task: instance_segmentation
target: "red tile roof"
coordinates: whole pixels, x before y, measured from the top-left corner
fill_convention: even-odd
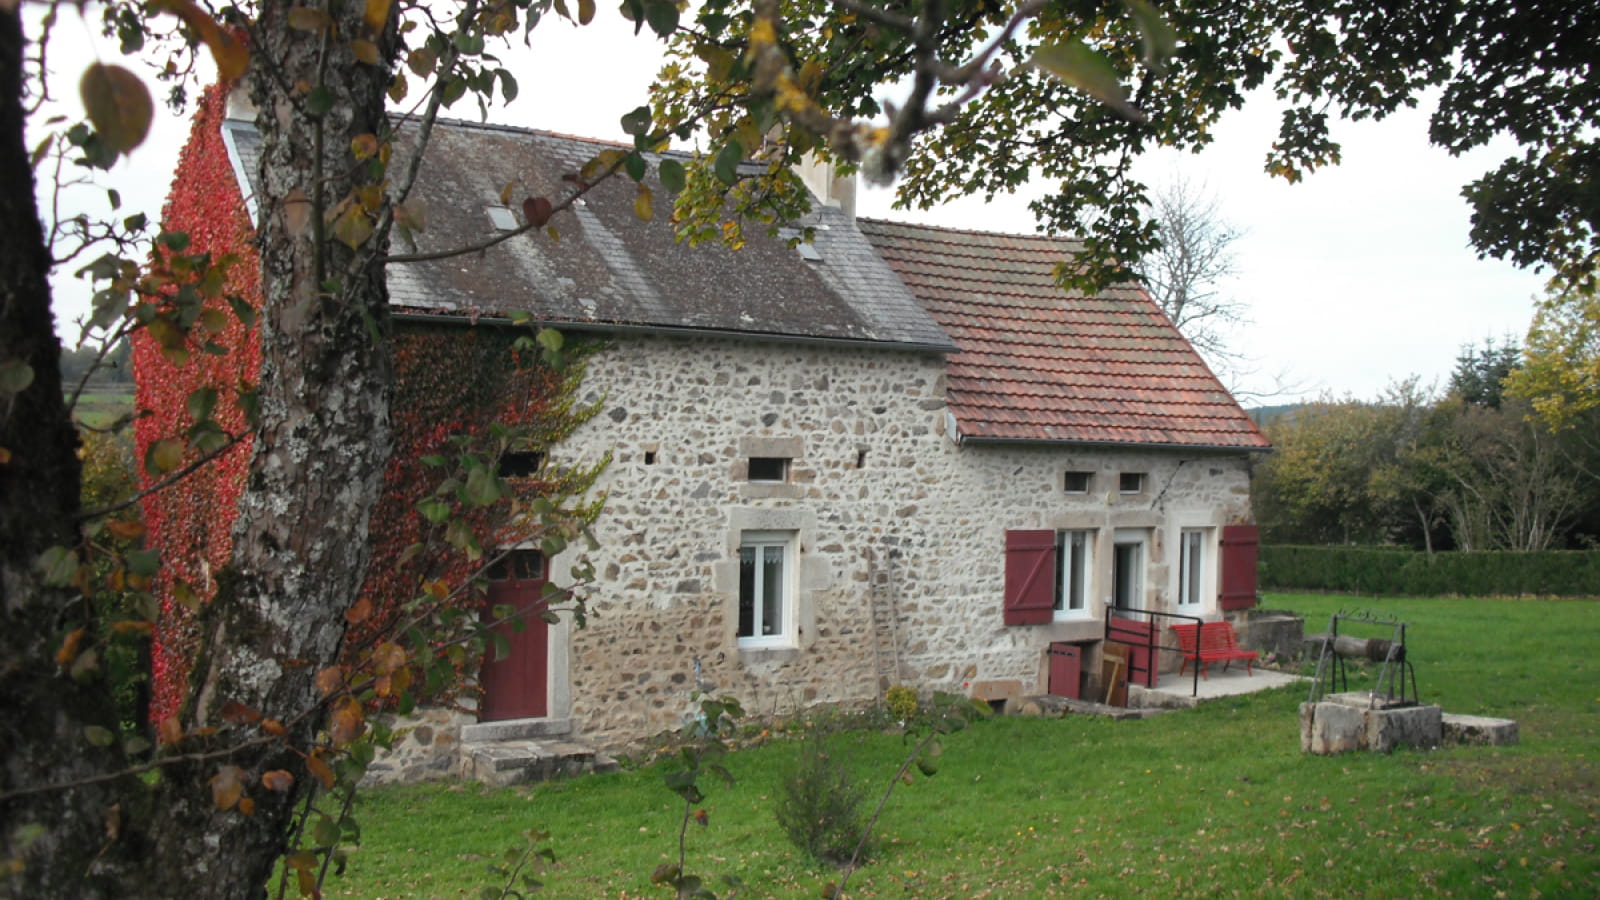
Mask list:
[[[1089,298],[1063,289],[1053,281],[1053,270],[1074,249],[1074,242],[1062,239],[965,231],[863,219],[858,226],[960,348],[948,360],[948,401],[963,439],[1058,442],[1255,450],[1270,447],[1265,437],[1144,290],[1132,286],[1118,287]]]

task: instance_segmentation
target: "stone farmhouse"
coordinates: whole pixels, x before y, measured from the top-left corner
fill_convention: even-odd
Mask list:
[[[606,493],[587,628],[538,622],[516,639],[512,660],[486,669],[480,715],[609,748],[681,725],[697,689],[731,693],[755,713],[784,713],[815,702],[870,703],[892,684],[1000,699],[1023,694],[1096,690],[1108,606],[1182,613],[1217,619],[1256,603],[1248,467],[1268,442],[1147,294],[1132,285],[1085,297],[1061,290],[1051,275],[1072,244],[1053,238],[952,230],[854,218],[850,186],[813,173],[815,242],[794,247],[747,227],[744,248],[677,243],[667,215],[637,219],[632,182],[614,178],[556,219],[559,241],[533,231],[471,256],[389,267],[396,322],[469,330],[498,328],[518,309],[570,331],[606,337],[579,393],[602,410],[544,459],[544,466],[587,464],[614,455],[595,488]],[[520,212],[502,206],[501,187],[515,180],[532,196],[551,195],[605,144],[517,128],[450,122],[437,126],[417,188],[429,210],[421,251],[469,243],[520,224]],[[220,126],[241,208],[251,215],[257,139],[251,123],[227,118]],[[569,566],[524,550],[490,590],[492,603],[528,595]]]

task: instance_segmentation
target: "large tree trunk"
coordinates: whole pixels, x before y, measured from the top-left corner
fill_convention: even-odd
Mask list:
[[[287,0],[274,0],[263,6],[249,82],[262,140],[258,234],[262,274],[260,422],[234,534],[233,557],[203,618],[202,656],[193,669],[186,728],[227,727],[219,712],[231,701],[284,720],[292,745],[308,746],[323,717],[290,718],[320,702],[314,676],[337,661],[347,611],[362,584],[369,558],[368,519],[379,497],[390,448],[389,403],[392,386],[387,295],[382,267],[368,245],[354,251],[322,231],[315,202],[328,209],[374,178],[351,154],[354,137],[385,132],[384,98],[390,67],[356,63],[346,40],[365,33],[362,4],[335,6],[333,39],[287,26]],[[294,805],[314,783],[299,756],[276,744],[228,759],[253,776],[274,768],[295,774],[294,789],[281,793],[253,789],[254,815],[217,809],[204,786],[217,765],[198,766],[177,780],[188,789],[171,792],[160,856],[175,868],[167,895],[202,897],[256,896],[280,859]],[[332,107],[318,120],[305,115],[306,95],[293,91],[296,84],[319,85],[332,96]],[[393,57],[393,21],[378,42],[385,61]]]
[[[55,659],[66,635],[90,622],[90,613],[77,590],[47,587],[35,563],[44,550],[76,545],[80,478],[76,434],[63,401],[49,285],[50,257],[36,207],[32,169],[25,146],[20,86],[24,41],[19,15],[0,6],[0,365],[16,375],[24,364],[32,374],[31,384],[17,394],[0,391],[0,712],[0,896],[43,897],[111,895],[118,877],[114,865],[98,867],[93,863],[123,811],[138,807],[138,782],[83,782],[123,766],[118,746],[100,747],[86,739],[85,726],[116,727],[116,715],[103,685],[97,679],[74,680]],[[28,793],[41,785],[77,782],[75,788]],[[14,878],[4,872],[21,865]]]
[[[393,21],[376,36],[362,22],[363,4],[342,4],[330,37],[288,27],[286,0],[271,0],[263,7],[250,78],[262,133],[260,250],[263,289],[260,421],[236,527],[233,558],[203,619],[205,655],[194,665],[181,752],[194,755],[235,748],[227,755],[166,766],[154,788],[134,779],[94,781],[125,766],[118,747],[98,748],[85,739],[85,725],[117,727],[106,690],[67,678],[54,659],[78,595],[44,587],[33,564],[44,548],[74,543],[79,489],[75,434],[62,403],[47,277],[49,261],[37,215],[19,105],[22,37],[18,16],[0,7],[0,343],[0,361],[23,359],[35,373],[33,384],[15,399],[0,402],[0,594],[5,618],[0,625],[0,743],[0,895],[39,897],[261,897],[285,846],[292,815],[314,781],[290,746],[309,747],[322,723],[314,677],[337,660],[347,609],[361,586],[368,559],[367,522],[380,492],[389,446],[390,365],[386,284],[370,243],[358,252],[302,223],[319,218],[294,201],[313,197],[331,206],[374,177],[351,156],[352,138],[384,132],[384,100],[395,43]],[[238,746],[260,731],[224,721],[221,710],[232,701],[288,724],[286,741]],[[224,763],[243,771],[254,815],[217,808],[208,782]],[[319,120],[308,119],[298,84],[329,90],[333,107]],[[385,65],[359,64],[347,42],[359,35],[377,42]],[[285,769],[297,776],[289,791],[268,791],[254,779],[269,769]],[[77,781],[76,788],[34,791],[42,785]],[[21,879],[4,877],[15,860],[22,862]]]

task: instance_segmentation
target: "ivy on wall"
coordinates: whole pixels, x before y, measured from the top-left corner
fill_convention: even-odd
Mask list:
[[[446,608],[471,609],[476,594],[455,590],[481,573],[481,549],[508,547],[532,539],[552,550],[573,540],[598,513],[603,499],[578,503],[608,461],[584,468],[544,467],[527,477],[495,478],[495,462],[506,452],[543,452],[560,442],[599,408],[575,406],[574,397],[593,343],[567,342],[558,367],[548,365],[552,347],[523,328],[401,322],[393,339],[396,381],[392,410],[393,454],[385,475],[385,490],[368,526],[372,555],[362,595],[349,614],[344,653],[352,662],[403,625],[440,626],[437,608],[426,623],[405,619],[419,597],[450,600]],[[164,228],[189,234],[185,254],[237,255],[218,298],[208,301],[202,316],[210,322],[179,344],[141,330],[134,346],[137,409],[148,411],[136,423],[136,459],[151,460],[161,445],[194,430],[196,411],[230,435],[243,433],[261,358],[258,333],[230,310],[227,298],[259,309],[259,264],[244,206],[220,131],[227,91],[219,85],[201,99],[164,214]],[[152,586],[160,610],[152,653],[153,721],[178,713],[198,638],[197,614],[211,598],[232,551],[232,531],[253,445],[248,436],[180,480],[149,495],[143,503],[149,541],[161,551],[161,567]],[[473,468],[487,471],[490,494],[452,489]],[[472,668],[466,642],[451,648],[458,671]],[[196,409],[193,397],[216,396],[215,412]],[[547,516],[549,505],[570,503],[570,516]],[[146,487],[174,465],[144,472]],[[188,446],[182,463],[200,458],[202,447]],[[551,522],[563,522],[560,534],[550,534]],[[431,516],[418,508],[431,503]]]
[[[177,712],[195,643],[194,612],[214,592],[214,577],[226,564],[232,549],[232,512],[241,494],[253,444],[248,437],[193,472],[145,498],[143,506],[149,544],[162,550],[161,565],[152,588],[160,607],[152,650],[152,720],[158,721]],[[195,423],[188,398],[209,387],[218,393],[212,417],[230,435],[248,430],[241,399],[253,390],[262,360],[257,336],[220,297],[207,302],[203,319],[215,327],[200,327],[180,346],[145,328],[135,333],[133,353],[136,387],[135,408],[144,412],[135,422],[136,461],[141,464],[143,488],[158,480],[160,472],[147,465],[158,443],[186,433]],[[227,90],[217,85],[202,97],[162,216],[166,231],[188,233],[187,254],[238,255],[228,270],[224,291],[253,306],[259,306],[259,266],[250,228],[220,131],[226,104]],[[185,462],[201,455],[198,447],[185,453]]]
[[[502,327],[405,327],[395,337],[396,389],[392,418],[394,446],[383,495],[369,528],[373,554],[362,598],[372,610],[352,626],[345,645],[352,650],[370,645],[375,638],[390,631],[409,602],[421,595],[451,589],[476,575],[484,561],[452,543],[450,529],[465,527],[483,549],[510,548],[541,531],[531,504],[544,500],[583,496],[607,462],[571,469],[547,464],[529,477],[501,479],[511,490],[501,500],[482,507],[458,498],[448,516],[434,523],[420,511],[424,501],[437,496],[440,486],[464,467],[498,459],[506,452],[544,452],[557,445],[597,411],[597,406],[576,407],[574,400],[592,344],[569,347],[560,371],[543,364],[524,331]],[[603,498],[581,506],[573,521],[588,525],[598,513]],[[571,532],[560,537],[567,542],[579,536]]]

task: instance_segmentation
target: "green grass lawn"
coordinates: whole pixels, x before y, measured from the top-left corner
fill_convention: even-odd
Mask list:
[[[110,428],[117,419],[131,413],[133,409],[134,388],[130,383],[106,386],[90,386],[78,399],[73,415],[79,423],[93,428],[102,429]]]
[[[1349,597],[1270,595],[1266,605],[1302,612],[1309,631],[1321,631],[1332,611],[1359,604],[1411,622],[1410,644],[1422,697],[1455,712],[1516,718],[1523,738],[1519,746],[1315,757],[1300,754],[1296,712],[1306,692],[1288,688],[1139,721],[998,718],[947,737],[938,775],[898,788],[880,824],[881,851],[849,884],[850,897],[946,898],[1086,896],[1255,897],[1600,897],[1600,652],[1600,602],[1551,600],[1355,600]],[[473,897],[493,880],[485,869],[529,827],[548,829],[558,861],[541,896],[560,898],[669,897],[671,890],[648,883],[652,869],[674,857],[681,804],[663,786],[659,767],[515,789],[487,790],[471,784],[376,789],[364,794],[359,810],[364,842],[327,895],[370,898]],[[777,739],[729,757],[737,785],[709,789],[707,827],[691,826],[689,870],[710,877],[731,873],[744,881],[743,897],[815,898],[836,874],[805,861],[782,837],[771,813],[780,773],[796,754],[796,742]],[[882,786],[905,753],[900,737],[875,733],[846,735],[840,751],[860,777]]]

